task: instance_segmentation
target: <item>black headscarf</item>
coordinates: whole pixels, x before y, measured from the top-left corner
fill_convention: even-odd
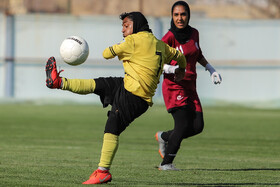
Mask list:
[[[171,11],[172,18],[171,19],[171,28],[169,30],[174,34],[175,38],[179,43],[183,44],[190,39],[190,37],[192,33],[192,28],[193,27],[189,26],[190,14],[190,9],[188,4],[184,1],[178,1],[173,4]],[[180,5],[184,6],[186,11],[188,15],[188,18],[186,27],[182,29],[177,28],[174,23],[173,18],[173,13],[175,6]]]
[[[129,17],[133,22],[133,34],[143,31],[145,31],[152,32],[152,31],[149,27],[148,22],[144,15],[140,12],[130,12],[128,13],[124,13],[120,15],[120,18],[122,21],[125,17]]]

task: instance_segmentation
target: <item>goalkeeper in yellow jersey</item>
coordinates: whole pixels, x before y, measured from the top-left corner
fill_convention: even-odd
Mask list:
[[[54,57],[49,58],[46,65],[47,87],[67,90],[79,94],[88,94],[93,93],[99,95],[104,108],[111,104],[111,109],[108,113],[108,117],[105,128],[100,160],[98,167],[83,184],[97,184],[111,182],[112,176],[109,171],[115,154],[118,148],[118,137],[126,128],[130,123],[145,112],[153,103],[152,98],[156,90],[164,64],[168,63],[172,60],[176,60],[179,65],[175,72],[175,81],[181,81],[185,74],[186,60],[182,53],[171,47],[155,37],[150,29],[147,21],[143,14],[139,12],[121,13],[120,18],[122,21],[122,31],[124,38],[123,42],[104,49],[103,56],[106,60],[118,56],[119,60],[122,60],[125,73],[124,77],[115,77],[88,79],[69,79],[60,77],[57,71]]]

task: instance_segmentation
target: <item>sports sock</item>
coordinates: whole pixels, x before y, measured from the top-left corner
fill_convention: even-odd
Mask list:
[[[164,132],[161,134],[161,138],[166,142],[168,142],[170,134],[174,131],[173,130],[169,130],[171,131]]]
[[[62,90],[67,90],[75,93],[82,94],[86,94],[93,93],[95,89],[96,85],[95,80],[93,79],[70,79],[62,78]]]
[[[169,143],[167,147],[167,149],[163,160],[161,164],[162,165],[168,164],[172,163],[175,158],[178,151],[180,147],[181,146],[176,146],[172,144]]]
[[[116,152],[118,148],[118,136],[110,133],[105,133],[104,136],[103,140],[103,144],[102,148],[100,161],[98,166],[100,167],[107,168],[109,169],[111,165]]]
[[[109,170],[109,168],[99,167],[97,168],[100,170],[105,171]]]

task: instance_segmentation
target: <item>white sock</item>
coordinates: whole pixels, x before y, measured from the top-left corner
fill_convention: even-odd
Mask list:
[[[102,167],[98,167],[98,169],[104,171],[109,170],[109,168]]]

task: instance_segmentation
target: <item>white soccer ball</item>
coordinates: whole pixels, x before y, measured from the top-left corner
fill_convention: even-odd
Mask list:
[[[60,47],[60,54],[64,62],[65,62],[70,65],[77,66],[75,65],[79,65],[85,62],[89,54],[89,48],[87,42],[82,38],[78,36],[69,36],[71,37],[67,37],[62,43]]]

